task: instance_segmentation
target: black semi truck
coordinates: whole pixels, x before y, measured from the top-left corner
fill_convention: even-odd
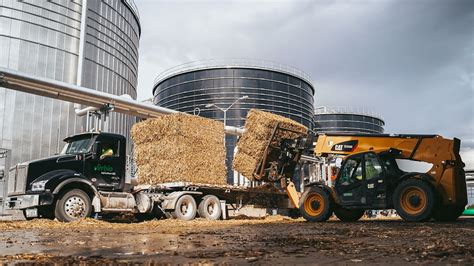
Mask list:
[[[67,222],[97,214],[105,216],[123,213],[134,213],[138,218],[151,217],[169,217],[185,220],[190,220],[198,216],[213,220],[226,218],[227,208],[239,208],[247,204],[251,204],[268,208],[293,209],[285,192],[274,188],[233,186],[229,185],[221,186],[180,182],[163,184],[155,186],[139,186],[125,180],[137,180],[126,177],[127,168],[126,139],[121,135],[109,133],[90,132],[72,136],[65,139],[66,144],[60,154],[45,158],[18,164],[10,168],[8,176],[8,193],[5,201],[5,210],[22,210],[27,218],[44,217]]]

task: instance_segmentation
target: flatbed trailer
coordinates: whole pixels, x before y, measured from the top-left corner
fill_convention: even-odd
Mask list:
[[[166,183],[155,186],[150,186],[147,188],[141,188],[151,192],[171,193],[176,192],[195,192],[202,196],[213,195],[224,201],[228,204],[235,205],[237,210],[246,205],[252,205],[264,208],[293,208],[289,201],[287,193],[283,190],[279,189],[272,184],[265,184],[258,186],[244,186],[222,185],[208,184],[185,182],[175,182],[171,183]]]

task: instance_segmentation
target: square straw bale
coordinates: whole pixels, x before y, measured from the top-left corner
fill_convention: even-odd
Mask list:
[[[182,114],[173,114],[151,119],[135,124],[131,131],[135,146],[135,158],[138,169],[138,180],[140,184],[152,185],[170,182],[187,182],[220,185],[226,185],[226,175],[224,139],[224,125],[220,122],[197,116]]]
[[[237,144],[238,149],[233,161],[233,169],[243,175],[250,180],[253,180],[253,174],[264,153],[266,146],[270,140],[273,130],[279,122],[280,126],[297,132],[279,131],[277,132],[274,145],[279,146],[282,139],[292,139],[308,133],[308,128],[293,120],[274,114],[255,109],[251,109],[248,113],[245,125],[246,132],[241,136]]]

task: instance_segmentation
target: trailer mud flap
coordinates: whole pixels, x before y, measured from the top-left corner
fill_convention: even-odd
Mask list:
[[[100,198],[96,196],[94,196],[92,200],[92,205],[94,209],[94,212],[99,213],[97,212],[101,212],[101,205]]]
[[[223,220],[227,220],[228,216],[227,218],[227,205],[225,200],[220,200],[220,202],[222,213],[222,218]]]

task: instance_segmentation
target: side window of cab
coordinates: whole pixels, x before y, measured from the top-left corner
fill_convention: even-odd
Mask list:
[[[382,167],[377,157],[374,153],[370,152],[364,155],[365,166],[366,178],[368,180],[380,177],[383,171]]]
[[[119,146],[120,141],[101,141],[97,143],[97,153],[99,160],[102,160],[106,158],[117,157],[119,157],[119,150],[120,144]]]
[[[341,169],[341,173],[339,178],[337,182],[338,182],[339,185],[343,185],[344,186],[353,184],[363,180],[362,159],[363,158],[359,156],[355,156],[347,159],[345,163]]]

